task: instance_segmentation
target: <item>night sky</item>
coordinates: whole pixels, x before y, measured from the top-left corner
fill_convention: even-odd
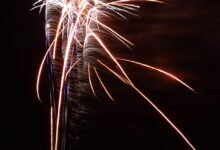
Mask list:
[[[127,21],[115,22],[112,26],[119,31],[129,39],[135,43],[132,51],[124,49],[119,56],[124,56],[165,69],[173,73],[185,81],[195,89],[199,94],[193,93],[183,87],[176,82],[160,74],[150,71],[143,71],[139,68],[124,64],[132,78],[146,93],[176,124],[189,138],[198,150],[216,150],[220,149],[219,143],[220,139],[219,116],[220,112],[219,108],[220,104],[220,90],[219,86],[220,82],[220,19],[220,1],[216,0],[209,1],[205,0],[167,0],[168,5],[162,5],[149,3],[145,4],[141,4],[142,7],[139,13],[139,18],[132,17]],[[40,16],[38,11],[29,11],[35,1],[31,0],[15,1],[9,5],[8,11],[3,13],[3,50],[2,60],[4,60],[2,71],[3,77],[2,86],[3,90],[1,93],[3,101],[2,106],[2,118],[3,130],[1,135],[4,149],[13,150],[49,150],[49,112],[46,104],[41,104],[37,99],[35,91],[35,85],[38,66],[45,52],[44,21],[44,12]],[[121,105],[103,115],[105,119],[96,121],[100,124],[84,133],[86,135],[84,148],[92,149],[85,145],[101,145],[96,150],[104,148],[118,150],[128,149],[147,150],[185,150],[190,149],[184,142],[149,105],[136,95],[129,95],[124,92],[125,95],[119,103]],[[118,45],[118,49],[123,48]],[[46,91],[42,94],[46,95]],[[102,122],[106,120],[110,122]]]

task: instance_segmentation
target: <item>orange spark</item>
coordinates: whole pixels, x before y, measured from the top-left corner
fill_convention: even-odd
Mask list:
[[[115,102],[111,95],[105,86],[100,77],[95,67],[94,66],[94,70],[99,81],[104,90],[110,99],[114,102]]]
[[[186,137],[174,124],[159,108],[144,94],[142,93],[144,92],[140,92],[142,91],[138,89],[132,82],[127,80],[127,82],[135,91],[139,94],[154,108],[171,126],[183,139],[193,150],[197,150],[195,148]],[[127,79],[124,79],[120,78],[120,75],[108,67],[103,63],[104,64],[103,66],[112,73],[114,74],[112,75],[114,75],[122,81],[126,80]]]
[[[124,61],[135,64],[141,66],[146,67],[146,68],[154,70],[166,75],[167,76],[177,81],[190,90],[197,93],[197,92],[183,81],[178,78],[170,73],[161,69],[155,67],[145,64],[132,60],[119,58],[115,58],[122,61]]]
[[[90,87],[94,95],[95,97],[96,95],[92,82],[91,77],[90,64],[88,64],[88,76]]]
[[[66,73],[65,77],[65,81],[66,80],[68,76],[71,71],[80,61],[80,59],[78,59],[69,69]]]

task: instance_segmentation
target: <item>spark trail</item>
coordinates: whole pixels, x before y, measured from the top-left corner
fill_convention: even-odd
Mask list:
[[[92,62],[96,62],[101,66],[115,76],[121,81],[132,88],[145,100],[151,105],[154,110],[158,112],[161,117],[172,127],[193,150],[195,150],[195,148],[187,138],[161,110],[137,87],[129,77],[120,62],[121,61],[138,65],[161,73],[175,80],[190,90],[195,92],[192,88],[183,81],[170,73],[155,67],[132,60],[115,57],[109,48],[104,39],[99,36],[103,32],[112,36],[126,46],[129,47],[134,44],[128,40],[119,33],[106,24],[101,18],[106,17],[112,17],[126,19],[126,14],[131,15],[136,15],[135,11],[141,7],[137,3],[141,1],[146,2],[148,1],[160,3],[164,3],[157,0],[120,0],[112,1],[90,0],[39,0],[34,5],[33,9],[46,7],[46,30],[49,34],[47,38],[49,45],[41,64],[39,70],[36,87],[38,97],[41,101],[39,90],[42,71],[47,58],[52,62],[58,59],[62,60],[59,66],[61,66],[58,85],[59,89],[57,93],[53,93],[55,95],[51,103],[51,150],[64,150],[62,135],[65,128],[65,100],[68,93],[69,82],[68,78],[71,77],[72,70],[82,63],[84,59],[77,59],[77,45],[81,47],[82,53],[86,53],[91,48],[107,56],[119,71],[115,71],[104,62],[94,57]],[[86,62],[85,66],[87,67],[88,81],[89,85],[94,96],[97,96],[91,76],[92,71],[96,76],[100,84],[104,91],[111,100],[115,102],[115,100],[105,85],[94,63]],[[88,48],[90,44],[95,41],[96,45]],[[63,43],[60,45],[60,40]],[[65,37],[65,42],[63,42]]]

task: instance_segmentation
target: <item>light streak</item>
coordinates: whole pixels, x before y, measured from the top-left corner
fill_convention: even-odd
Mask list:
[[[66,80],[68,76],[71,71],[80,61],[80,59],[78,59],[69,69],[66,73],[65,77],[65,81]]]
[[[50,135],[51,133],[50,137],[51,135],[50,141],[51,139],[50,143],[51,141],[50,147],[51,145],[51,150],[54,150],[54,112],[53,108],[54,110],[53,106],[51,106],[50,111],[50,129],[51,131]]]
[[[42,100],[40,96],[39,89],[40,82],[42,71],[44,65],[48,55],[50,51],[50,50],[49,48],[43,58],[41,63],[40,66],[38,73],[36,85],[36,91],[38,99],[42,102]]]
[[[94,70],[99,81],[104,90],[110,99],[115,102],[111,95],[107,89],[102,81],[100,76],[97,71],[95,67],[94,66]]]
[[[90,70],[90,64],[88,64],[88,76],[90,87],[95,97],[96,95],[92,82],[91,77],[91,70],[90,72],[91,68]]]
[[[160,107],[158,107],[144,94],[143,93],[143,92],[136,87],[132,82],[128,81],[126,82],[138,93],[154,108],[171,126],[183,139],[193,150],[195,150],[195,148],[186,137],[174,124],[159,108]],[[127,80],[122,78],[121,79],[120,75],[111,69],[106,65],[103,63],[101,63],[105,68],[111,72],[118,78],[122,81],[124,82],[124,80]],[[99,62],[101,62],[100,60]]]
[[[87,6],[87,2],[82,8],[79,13],[77,17],[76,21],[74,25],[72,23],[71,28],[70,34],[68,38],[66,50],[65,54],[63,67],[61,79],[59,95],[58,104],[58,108],[56,128],[55,143],[55,150],[58,150],[59,138],[60,128],[60,124],[61,120],[60,120],[62,105],[63,101],[62,103],[63,90],[65,75],[67,66],[68,58],[71,47],[73,37],[76,31],[75,32],[76,28],[77,24],[78,26],[78,21],[80,20],[81,14],[86,7]]]
[[[55,40],[53,52],[53,59],[55,59],[56,55],[56,51],[58,36],[59,32],[64,19],[65,19],[66,15],[66,12],[68,8],[69,4],[67,6],[63,8],[61,18],[60,18],[56,32],[56,35],[54,40]]]
[[[175,76],[168,72],[158,68],[142,63],[132,60],[119,58],[116,58],[116,59],[127,62],[135,64],[143,67],[157,71],[177,81],[184,86],[190,90],[197,93],[194,89],[184,82]]]
[[[123,74],[127,79],[127,80],[131,81],[130,80],[128,76],[122,67],[116,59],[112,54],[110,51],[105,45],[99,37],[94,33],[90,33],[92,37],[93,36],[95,38],[105,51],[116,64],[119,68]]]
[[[131,45],[135,45],[134,44],[125,38],[115,31],[109,27],[99,21],[94,19],[90,17],[91,20],[95,21],[100,25],[110,31],[111,35],[112,34],[120,41],[128,47],[130,47],[124,42],[126,42]]]
[[[38,99],[42,102],[42,101],[39,90],[40,88],[39,87],[41,78],[42,70],[44,66],[46,59],[48,56],[49,52],[50,52],[52,47],[55,42],[55,40],[53,40],[51,44],[47,50],[41,62],[38,72],[36,84],[36,91]],[[60,35],[65,28],[59,33],[58,37],[59,35],[60,37]]]
[[[112,73],[122,81],[123,81],[126,85],[128,81],[125,79],[120,75],[114,71],[101,61],[99,60],[97,60],[99,63],[110,71],[112,72],[110,73]]]

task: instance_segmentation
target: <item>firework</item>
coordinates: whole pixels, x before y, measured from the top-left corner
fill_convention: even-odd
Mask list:
[[[82,64],[84,69],[85,67],[88,75],[88,81],[91,91],[95,97],[97,95],[93,83],[91,75],[92,71],[95,74],[103,90],[114,103],[115,101],[102,79],[96,67],[97,64],[116,77],[121,81],[132,88],[136,92],[144,98],[160,115],[183,139],[191,148],[195,150],[194,146],[190,142],[185,136],[163,112],[138,88],[129,77],[123,67],[120,63],[121,61],[134,64],[149,69],[157,71],[175,80],[190,90],[195,92],[190,86],[172,74],[158,68],[132,60],[122,58],[118,58],[114,56],[105,41],[101,36],[103,33],[111,35],[113,37],[129,48],[134,44],[114,30],[103,21],[102,17],[112,17],[126,19],[126,14],[135,15],[135,11],[141,7],[138,4],[139,0],[120,0],[112,1],[90,0],[39,0],[34,5],[33,9],[46,7],[46,26],[45,24],[46,31],[47,43],[49,43],[48,49],[46,52],[39,69],[39,73],[37,79],[37,94],[39,99],[41,100],[39,92],[39,88],[43,66],[48,60],[50,68],[50,77],[52,81],[51,117],[51,150],[65,150],[65,135],[66,117],[67,119],[65,104],[66,97],[68,96],[70,84],[70,78],[75,75],[71,72]],[[117,71],[105,62],[95,57],[90,57],[86,54],[91,51],[96,51],[108,57],[112,64],[118,69]],[[145,0],[159,3],[163,3],[163,2],[155,0]],[[52,80],[56,77],[56,81]],[[94,59],[91,62],[90,59]]]

